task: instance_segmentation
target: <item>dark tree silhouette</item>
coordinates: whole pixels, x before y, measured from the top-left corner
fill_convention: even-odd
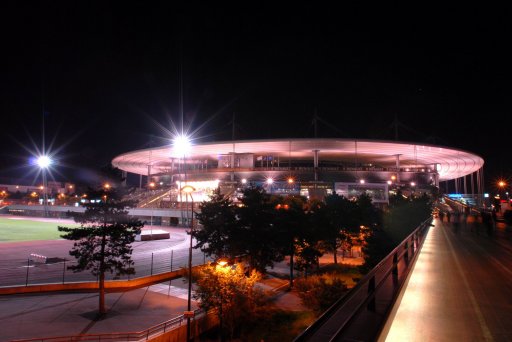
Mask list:
[[[235,206],[229,198],[220,193],[220,189],[216,189],[210,197],[210,201],[204,201],[199,205],[200,211],[195,215],[201,226],[193,232],[197,242],[195,248],[199,248],[209,256],[214,256],[218,258],[227,258],[231,260],[242,253],[241,241],[234,240],[235,231],[237,228],[237,220],[235,214]]]
[[[294,259],[297,248],[297,244],[305,238],[307,229],[309,225],[308,219],[308,215],[305,210],[306,200],[304,197],[298,196],[288,196],[284,197],[280,196],[273,196],[272,201],[276,210],[274,222],[275,232],[274,236],[280,247],[283,255],[290,255],[290,275],[289,280],[290,288],[293,287],[293,279]]]
[[[244,249],[243,254],[248,258],[251,268],[255,269],[263,273],[267,266],[273,267],[274,262],[283,260],[284,256],[279,241],[272,239],[275,229],[275,219],[276,211],[270,199],[270,196],[260,187],[250,187],[245,189],[244,188],[241,206],[236,208],[236,213],[238,220],[236,233],[233,238],[240,241],[244,241]]]
[[[65,233],[61,236],[66,239],[76,241],[69,254],[77,259],[77,264],[69,267],[74,272],[88,270],[99,279],[99,315],[106,314],[105,303],[105,273],[114,274],[114,279],[125,274],[134,274],[133,262],[131,258],[132,250],[131,244],[144,225],[139,220],[129,216],[127,208],[131,206],[130,202],[118,200],[114,190],[108,191],[89,191],[86,197],[91,201],[85,205],[85,213],[71,213],[76,223],[80,223],[80,227],[74,228],[59,226],[58,230]]]

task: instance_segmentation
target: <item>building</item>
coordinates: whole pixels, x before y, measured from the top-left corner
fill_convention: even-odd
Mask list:
[[[248,140],[193,144],[186,151],[182,151],[176,146],[165,146],[129,152],[113,158],[112,165],[126,172],[147,176],[147,185],[151,182],[172,188],[166,199],[172,202],[181,201],[179,190],[185,183],[194,186],[193,198],[196,202],[206,199],[209,192],[219,185],[224,193],[234,193],[246,184],[262,185],[269,193],[286,194],[299,194],[309,197],[319,197],[335,192],[349,197],[363,191],[370,193],[376,202],[386,202],[389,190],[400,188],[409,191],[420,191],[435,187],[455,187],[456,192],[476,195],[483,193],[483,170],[484,160],[479,156],[470,152],[447,147],[406,142],[350,139],[274,139],[270,140]]]

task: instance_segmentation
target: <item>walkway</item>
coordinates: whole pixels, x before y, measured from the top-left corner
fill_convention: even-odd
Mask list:
[[[105,318],[100,320],[95,320],[98,308],[98,293],[46,293],[30,295],[18,295],[0,296],[0,341],[8,341],[15,339],[104,333],[141,331],[175,317],[182,315],[187,306],[187,292],[186,285],[181,279],[173,281],[169,292],[169,283],[161,284],[126,292],[106,294],[106,305],[108,312]]]
[[[504,224],[500,223],[492,237],[486,234],[481,224],[473,222],[464,225],[456,233],[452,224],[436,219],[435,226],[430,229],[421,252],[405,287],[395,306],[379,341],[512,341],[512,252],[512,232],[506,231]]]

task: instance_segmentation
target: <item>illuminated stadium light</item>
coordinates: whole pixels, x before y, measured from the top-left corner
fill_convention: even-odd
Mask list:
[[[39,156],[36,161],[37,165],[42,169],[47,169],[52,163],[52,162],[51,158],[45,155],[41,155],[43,156]]]
[[[177,135],[173,140],[173,152],[178,156],[187,156],[191,149],[191,141],[189,137],[185,135]]]
[[[266,183],[270,185],[273,184],[274,180],[271,178],[267,178],[266,181]]]
[[[359,182],[362,184],[366,183],[365,182],[364,178],[363,180],[362,178]]]
[[[243,178],[241,181],[242,184],[246,184],[247,183],[247,179]]]

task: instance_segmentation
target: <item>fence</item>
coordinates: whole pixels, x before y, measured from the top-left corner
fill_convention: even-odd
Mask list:
[[[88,271],[75,273],[67,268],[76,264],[75,260],[68,260],[63,257],[55,257],[49,258],[43,255],[32,253],[24,260],[22,259],[2,261],[0,265],[0,287],[37,285],[41,284],[83,282],[99,280]],[[188,249],[182,249],[178,250],[165,250],[154,252],[147,252],[135,254],[133,257],[136,277],[140,277],[159,274],[183,268],[188,267]],[[192,266],[200,265],[211,260],[198,250],[193,250]],[[135,275],[123,275],[117,279],[125,280],[129,280]],[[114,276],[110,274],[106,274],[106,280],[113,280]]]
[[[85,334],[77,335],[42,338],[15,340],[11,342],[33,342],[37,341],[42,342],[57,342],[80,341],[108,341],[112,342],[119,341],[148,341],[153,337],[157,336],[182,325],[186,320],[184,314],[139,332],[117,333],[91,334]],[[194,317],[198,318],[202,315],[204,315],[204,311],[198,308],[195,312]]]

